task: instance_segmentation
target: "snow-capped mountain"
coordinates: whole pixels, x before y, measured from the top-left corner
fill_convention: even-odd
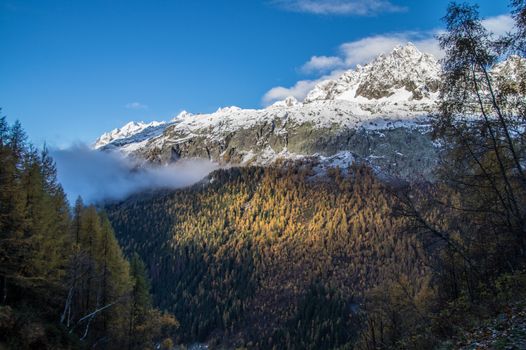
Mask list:
[[[154,129],[160,130],[167,122],[159,122],[155,121],[150,123],[138,122],[133,121],[126,124],[122,128],[117,128],[100,136],[95,142],[93,146],[96,149],[100,148],[108,144],[137,135],[148,134],[144,131],[150,131]]]
[[[323,161],[330,159],[343,159],[364,160],[389,172],[404,176],[420,172],[427,172],[436,161],[436,149],[427,133],[429,114],[435,110],[440,81],[440,65],[433,56],[421,52],[411,43],[394,49],[391,53],[380,56],[370,63],[345,72],[337,79],[323,81],[314,88],[302,102],[290,97],[263,109],[243,109],[236,107],[221,108],[210,114],[192,114],[184,112],[168,122],[130,123],[103,135],[95,142],[94,148],[104,150],[116,149],[128,155],[160,163],[175,161],[180,158],[205,157],[222,163],[243,164],[269,164],[281,158],[294,159],[313,157]]]
[[[296,159],[313,158],[325,163],[340,164],[342,159],[348,161],[365,161],[383,171],[400,176],[431,175],[436,162],[438,149],[429,136],[429,117],[437,108],[441,78],[441,66],[433,56],[421,52],[413,45],[409,43],[378,57],[370,63],[345,72],[336,79],[321,82],[300,102],[292,96],[263,109],[243,109],[236,107],[221,108],[211,114],[193,114],[183,112],[169,122],[131,123],[103,135],[95,143],[94,148],[105,150],[113,149],[151,162],[162,163],[174,161],[180,158],[203,157],[222,163],[241,164],[268,164],[280,159]],[[526,60],[515,55],[496,65],[490,73],[495,80],[497,89],[520,90],[526,70]]]
[[[315,87],[307,96],[304,102],[322,101],[331,99],[348,101],[362,105],[385,105],[400,103],[410,110],[419,108],[426,110],[433,105],[437,97],[440,81],[440,65],[432,55],[421,53],[413,44],[409,43],[403,47],[396,47],[389,55],[381,55],[368,65],[358,67],[354,70],[350,70],[341,75],[337,80],[327,80]]]

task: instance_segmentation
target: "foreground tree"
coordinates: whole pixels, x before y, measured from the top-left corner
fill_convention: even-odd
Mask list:
[[[440,108],[434,123],[434,134],[443,146],[442,162],[439,167],[439,181],[434,184],[416,185],[404,195],[402,212],[413,220],[413,229],[420,234],[434,257],[434,268],[438,283],[438,307],[435,311],[437,333],[451,331],[455,320],[461,323],[467,320],[451,318],[450,308],[463,309],[469,315],[484,309],[494,312],[500,307],[497,302],[499,292],[498,281],[503,274],[515,273],[524,267],[526,255],[526,203],[525,148],[526,61],[523,57],[509,54],[503,55],[503,38],[497,38],[483,26],[476,6],[452,3],[444,19],[447,31],[438,39],[446,55],[442,63],[444,72]],[[524,1],[513,1],[517,33],[524,30]],[[520,53],[523,38],[512,33],[507,38],[508,52]]]
[[[444,82],[442,97],[441,114],[435,127],[436,135],[448,143],[446,162],[442,168],[444,182],[456,192],[460,200],[459,209],[467,215],[472,226],[461,235],[466,239],[474,239],[485,253],[495,257],[496,269],[515,266],[524,258],[526,243],[526,179],[524,169],[525,152],[524,143],[524,103],[526,76],[526,61],[514,55],[497,63],[498,54],[493,36],[482,26],[476,6],[451,4],[445,19],[448,31],[440,37],[440,45],[446,52],[444,63]],[[489,242],[495,242],[494,247],[490,246]]]

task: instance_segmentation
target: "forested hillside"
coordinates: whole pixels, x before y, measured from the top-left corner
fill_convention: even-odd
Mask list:
[[[152,307],[147,274],[142,261],[135,254],[129,262],[122,252],[106,215],[93,206],[84,206],[80,198],[72,210],[60,185],[57,181],[55,167],[46,150],[40,151],[27,143],[23,129],[19,123],[9,126],[4,116],[0,122],[0,348],[15,349],[82,349],[86,348],[111,349],[121,348],[142,349],[166,338],[177,328],[178,323],[171,315],[161,313]]]
[[[411,288],[410,299],[422,296],[428,286],[425,252],[407,227],[408,220],[393,215],[396,199],[367,167],[356,167],[343,171],[335,169],[327,179],[312,179],[312,165],[282,168],[238,168],[214,172],[205,183],[169,194],[140,197],[106,208],[125,250],[138,251],[150,268],[155,299],[159,306],[172,311],[181,322],[180,341],[205,340],[211,336],[250,342],[259,347],[283,346],[301,348],[307,345],[328,348],[342,346],[355,340],[352,323],[359,323],[360,306],[368,292],[376,287],[403,284]],[[331,308],[313,312],[326,298]]]

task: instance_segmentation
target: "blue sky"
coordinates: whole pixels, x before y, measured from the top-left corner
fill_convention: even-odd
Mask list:
[[[372,57],[398,43],[410,40],[422,49],[432,52],[436,50],[432,37],[442,25],[440,20],[449,1],[369,0],[139,0],[0,0],[0,106],[11,121],[19,118],[36,146],[46,141],[50,146],[63,147],[77,141],[91,142],[103,132],[118,127],[131,120],[168,120],[184,109],[194,113],[211,112],[220,107],[234,105],[246,108],[258,108],[287,95],[294,95],[299,98],[319,79],[333,75],[358,63],[365,63]],[[508,13],[507,0],[478,1],[481,13],[496,32],[509,27],[509,18],[500,15]]]

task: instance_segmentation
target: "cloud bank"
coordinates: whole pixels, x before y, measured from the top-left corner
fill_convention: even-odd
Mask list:
[[[336,56],[313,56],[298,69],[301,73],[313,76],[313,78],[300,80],[290,87],[278,86],[272,88],[266,92],[262,99],[262,104],[268,105],[291,96],[301,101],[317,84],[327,79],[336,79],[343,71],[354,68],[356,65],[368,63],[381,54],[390,52],[397,46],[411,42],[422,52],[431,54],[438,58],[443,58],[444,54],[440,48],[436,37],[444,32],[441,28],[427,31],[411,31],[388,33],[370,36],[353,41],[343,43],[338,47]],[[497,36],[503,35],[513,29],[514,22],[510,15],[501,15],[485,19],[481,22],[490,32]]]
[[[343,58],[331,56],[312,56],[310,60],[303,65],[301,69],[302,72],[308,74],[314,72],[318,72],[330,70],[335,69],[333,68],[344,66],[344,63],[342,59]]]
[[[509,15],[505,14],[506,15],[501,15],[493,17],[488,18],[482,21],[482,23],[487,30],[498,36],[503,35],[507,33],[512,31],[514,26],[514,22],[513,18]]]
[[[56,163],[58,175],[58,179],[62,185],[71,203],[80,195],[87,203],[94,203],[106,200],[118,200],[141,191],[168,188],[173,189],[191,185],[199,181],[212,171],[218,168],[217,164],[203,160],[186,160],[164,166],[138,167],[138,163],[124,157],[115,151],[110,153],[92,150],[85,145],[77,144],[68,149],[60,150],[53,150],[51,153]]]
[[[364,16],[377,14],[383,12],[401,12],[406,10],[407,8],[393,4],[391,1],[385,0],[275,0],[272,2],[281,8],[290,11],[308,13],[319,15],[355,15]]]

